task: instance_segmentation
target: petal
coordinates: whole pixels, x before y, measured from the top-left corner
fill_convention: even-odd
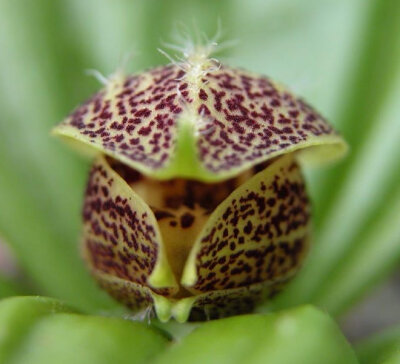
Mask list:
[[[275,282],[269,282],[257,283],[246,287],[242,287],[231,289],[206,292],[195,296],[184,298],[176,302],[171,308],[171,314],[178,322],[195,321],[201,321],[221,318],[239,314],[250,313],[255,309],[256,305],[272,297],[284,287],[287,281],[277,281]]]
[[[202,71],[198,73],[189,63],[164,66],[132,76],[115,75],[102,90],[77,109],[62,123],[53,132],[87,152],[100,151],[153,178],[164,179],[182,177],[204,181],[221,181],[277,156],[298,150],[304,150],[304,160],[320,162],[337,158],[343,155],[347,147],[343,140],[322,117],[303,101],[293,95],[283,87],[262,76],[225,66],[218,68],[213,60],[209,59],[200,65]]]
[[[169,263],[177,281],[179,281],[188,256],[193,245],[213,211],[221,203],[238,187],[256,173],[255,168],[234,178],[217,183],[206,183],[185,179],[174,179],[162,181],[147,177],[135,171],[116,161],[110,161],[112,167],[150,207],[154,213],[162,236]],[[181,297],[188,294],[184,290],[176,296]]]
[[[191,251],[183,272],[181,282],[190,292],[197,294],[210,291],[237,288],[263,282],[274,282],[286,280],[297,271],[306,253],[309,241],[310,221],[310,208],[302,176],[294,155],[290,154],[277,159],[266,168],[238,188],[226,199],[218,207],[212,214],[203,229]]]
[[[161,295],[156,293],[148,287],[116,277],[115,275],[105,274],[97,270],[94,274],[100,285],[104,289],[115,299],[134,311],[143,310],[153,307],[160,321],[167,322],[171,317],[171,305],[173,301]]]
[[[128,296],[124,300],[130,302],[130,306],[141,308],[143,302],[150,302],[150,295],[156,294],[169,297],[174,295],[178,290],[178,286],[168,263],[166,254],[155,216],[149,207],[110,166],[105,158],[99,157],[95,162],[91,170],[85,196],[83,214],[84,223],[83,236],[83,253],[97,280],[112,294],[120,298],[124,290]]]
[[[231,175],[247,169],[251,166],[279,155],[311,147],[313,151],[303,158],[308,161],[321,162],[341,157],[347,151],[347,146],[343,140],[323,118],[305,102],[295,96],[282,86],[265,77],[241,70],[228,67],[221,67],[220,71],[210,72],[203,86],[199,89],[197,110],[208,119],[208,131],[202,133],[198,141],[199,157],[203,166],[214,174]]]
[[[118,74],[111,78],[105,88],[99,92],[78,108],[62,123],[53,130],[55,134],[63,137],[70,142],[78,141],[77,147],[88,153],[92,153],[97,150],[113,157],[146,174],[153,174],[166,166],[170,160],[176,145],[176,115],[182,111],[181,100],[178,99],[178,93],[187,95],[184,84],[178,80],[182,75],[180,68],[171,65],[154,69],[137,75],[129,76]]]

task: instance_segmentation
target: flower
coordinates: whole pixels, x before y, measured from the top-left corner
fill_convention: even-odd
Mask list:
[[[310,241],[310,209],[300,165],[305,162],[323,162],[341,157],[347,149],[345,142],[319,114],[303,101],[269,78],[224,65],[210,56],[213,47],[196,46],[185,52],[183,60],[134,75],[125,75],[120,71],[108,79],[104,88],[72,113],[54,132],[89,152],[96,152],[85,195],[83,213],[83,254],[95,278],[113,296],[135,310],[153,307],[161,321],[166,321],[172,317],[179,321],[208,319],[251,311],[257,303],[274,294],[297,272],[305,256]]]

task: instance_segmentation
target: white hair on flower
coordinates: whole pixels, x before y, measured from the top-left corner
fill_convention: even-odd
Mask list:
[[[125,76],[126,72],[127,66],[134,56],[136,52],[132,51],[120,55],[118,63],[118,66],[116,70],[107,76],[102,73],[96,69],[86,69],[84,74],[94,77],[98,82],[104,86],[109,86],[111,82],[119,80]]]
[[[179,80],[186,79],[191,82],[192,86],[195,86],[202,82],[201,79],[211,72],[219,70],[221,65],[218,59],[210,56],[231,45],[231,42],[226,42],[218,43],[222,35],[221,24],[219,21],[214,37],[210,38],[203,32],[200,32],[195,25],[192,33],[185,25],[180,24],[180,29],[176,29],[174,36],[175,43],[161,42],[165,47],[181,54],[179,55],[170,55],[165,50],[158,48],[158,51],[166,57],[170,62],[186,72]],[[194,36],[190,35],[194,33]]]

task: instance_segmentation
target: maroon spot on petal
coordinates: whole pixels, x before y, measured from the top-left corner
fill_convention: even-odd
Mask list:
[[[189,228],[193,223],[195,219],[195,218],[192,214],[188,213],[186,213],[182,215],[180,219],[180,223],[182,228]]]

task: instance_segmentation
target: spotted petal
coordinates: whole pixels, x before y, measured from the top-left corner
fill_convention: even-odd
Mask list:
[[[219,181],[235,175],[271,158],[302,149],[304,159],[321,161],[338,158],[346,151],[346,145],[342,139],[322,117],[302,100],[296,97],[283,87],[265,77],[226,66],[217,67],[216,61],[207,59],[196,65],[169,65],[131,76],[115,75],[104,88],[76,110],[62,123],[53,132],[89,151],[100,151],[149,176],[160,179],[182,177],[205,181]]]
[[[326,121],[322,116],[301,99],[295,96],[281,85],[265,77],[230,67],[221,67],[218,72],[212,72],[208,74],[204,83],[199,90],[197,111],[205,116],[209,122],[209,132],[204,132],[197,142],[197,146],[201,163],[208,171],[215,174],[230,175],[241,171],[261,162],[283,154],[312,147],[313,151],[302,158],[308,161],[324,161],[340,157],[346,151],[346,146],[341,138]]]
[[[171,317],[173,317],[179,322],[184,322],[188,320],[195,321],[201,321],[226,317],[242,313],[248,313],[253,311],[258,304],[273,296],[283,288],[287,281],[271,281],[254,284],[247,287],[242,287],[230,289],[212,291],[189,297],[180,299],[171,306]]]
[[[110,166],[105,158],[101,157],[95,161],[91,171],[85,197],[83,215],[84,220],[83,243],[83,253],[96,279],[110,292],[119,298],[124,297],[125,301],[129,301],[129,305],[136,308],[146,307],[160,296],[172,297],[178,290],[178,286],[168,263],[160,232],[154,214],[148,206]]]
[[[271,283],[287,280],[297,271],[303,259],[309,243],[310,221],[310,209],[302,175],[293,155],[288,155],[278,159],[238,188],[226,199],[218,207],[211,215],[194,245],[190,254],[183,272],[181,283],[193,294],[251,286],[257,283]]]

